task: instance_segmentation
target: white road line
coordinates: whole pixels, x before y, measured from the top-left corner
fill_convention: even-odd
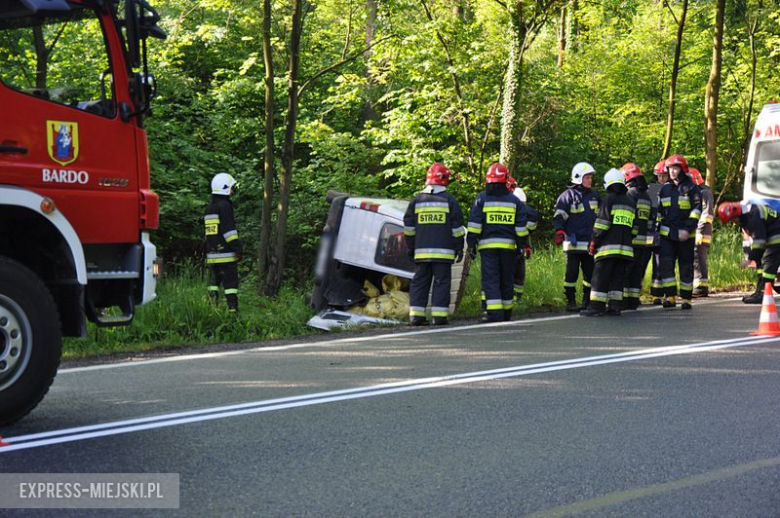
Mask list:
[[[410,336],[467,331],[468,330],[502,327],[526,326],[539,322],[547,322],[575,318],[580,318],[578,314],[568,314],[548,317],[532,318],[507,322],[446,327],[363,337],[329,340],[318,342],[305,342],[281,346],[265,347],[259,347],[241,350],[210,353],[201,353],[153,359],[96,365],[90,366],[59,369],[58,375],[90,371],[151,365],[174,362],[216,358],[251,353],[262,353],[283,351],[304,348],[330,347],[336,345],[379,340],[402,339]],[[715,299],[707,301],[697,301],[696,305],[706,305],[728,301],[733,302],[739,298],[732,299]],[[641,307],[640,311],[647,311],[660,310],[660,306]]]
[[[10,445],[0,447],[0,453],[135,432],[273,411],[369,397],[493,380],[549,372],[668,356],[686,354],[779,341],[778,337],[754,337],[741,339],[721,340],[681,346],[652,348],[631,352],[589,357],[445,376],[412,380],[390,384],[319,393],[183,412],[81,427],[3,439]]]

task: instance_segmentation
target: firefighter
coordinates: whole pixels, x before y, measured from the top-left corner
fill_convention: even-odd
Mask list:
[[[724,225],[730,221],[738,218],[742,230],[752,238],[752,245],[747,259],[740,264],[743,269],[751,263],[759,264],[757,285],[754,293],[741,299],[747,304],[762,304],[766,283],[774,284],[780,262],[780,219],[776,211],[764,205],[742,202],[725,202],[720,204],[717,210],[718,217]]]
[[[513,193],[515,197],[525,205],[527,217],[527,222],[526,226],[529,233],[529,243],[522,252],[517,255],[516,261],[514,281],[514,299],[516,304],[521,301],[524,290],[524,285],[526,274],[526,261],[529,260],[532,254],[532,249],[530,245],[530,233],[532,233],[538,228],[539,215],[537,211],[527,204],[527,197],[523,189],[518,186],[517,181],[510,176],[507,183],[508,190]]]
[[[513,297],[513,283],[517,252],[524,251],[528,241],[527,217],[524,204],[506,189],[509,175],[507,168],[499,163],[493,163],[486,173],[486,189],[477,196],[471,208],[468,223],[468,238],[469,254],[473,260],[478,250],[481,257],[482,290],[486,298],[486,316],[483,321],[489,322],[510,321],[514,304]]]
[[[659,194],[660,202],[659,210],[660,224],[660,283],[666,297],[663,303],[663,308],[675,308],[678,290],[675,267],[679,267],[679,291],[682,301],[682,309],[689,311],[692,307],[694,244],[693,237],[701,215],[701,191],[691,180],[688,174],[688,163],[682,155],[674,154],[666,160],[665,165],[671,180],[662,187]]]
[[[655,226],[656,212],[652,205],[647,183],[638,166],[632,163],[627,163],[620,170],[623,175],[628,192],[628,197],[634,201],[636,206],[635,225],[636,232],[632,241],[634,259],[628,270],[624,291],[624,310],[634,310],[639,308],[642,284],[647,266],[652,254],[652,233]]]
[[[449,321],[449,313],[452,263],[463,259],[463,241],[466,231],[463,225],[463,217],[461,209],[454,196],[446,191],[453,173],[442,163],[433,163],[426,172],[426,186],[409,205],[404,216],[404,233],[409,256],[415,263],[415,273],[410,286],[410,325],[417,326],[426,324],[426,308],[433,283],[431,299],[431,317],[434,325],[447,325]]]
[[[702,213],[697,226],[695,239],[694,258],[694,288],[693,295],[699,297],[707,297],[709,293],[708,272],[708,256],[712,239],[712,225],[714,218],[714,198],[711,189],[705,183],[704,179],[698,169],[694,168],[689,168],[692,181],[701,189],[702,205]]]
[[[570,186],[557,198],[553,220],[555,231],[555,243],[562,246],[566,257],[566,269],[564,283],[564,291],[567,302],[566,311],[579,311],[587,306],[590,299],[591,279],[594,263],[593,257],[588,254],[588,245],[601,201],[600,195],[592,189],[595,170],[590,164],[581,161],[572,168]],[[580,307],[576,302],[576,287],[580,269],[582,271],[583,303]]]
[[[579,314],[588,317],[607,315],[619,316],[621,312],[626,268],[633,260],[633,249],[632,245],[636,207],[635,201],[628,196],[623,173],[613,168],[604,175],[604,187],[608,194],[598,213],[588,247],[588,254],[594,257],[595,263],[592,278],[592,287],[589,306]]]
[[[237,264],[243,257],[243,247],[237,231],[232,204],[230,198],[238,184],[232,176],[226,173],[218,173],[213,178],[211,183],[212,193],[211,200],[206,209],[204,217],[206,241],[206,263],[211,267],[211,282],[208,288],[209,295],[216,305],[219,300],[219,286],[223,287],[229,311],[238,313],[238,289],[239,281],[238,277]]]
[[[662,305],[663,301],[663,289],[661,285],[660,274],[660,236],[658,232],[659,223],[656,218],[652,230],[652,242],[651,293],[653,305]],[[653,208],[657,219],[659,212],[659,193],[664,184],[668,183],[669,179],[669,175],[665,165],[665,160],[660,160],[654,167],[654,173],[656,181],[648,186],[648,193],[650,197]]]

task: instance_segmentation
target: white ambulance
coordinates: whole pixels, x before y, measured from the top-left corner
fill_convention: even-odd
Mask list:
[[[776,102],[764,105],[757,119],[751,140],[745,167],[745,177],[743,195],[743,200],[768,205],[773,209],[780,211],[780,104]]]

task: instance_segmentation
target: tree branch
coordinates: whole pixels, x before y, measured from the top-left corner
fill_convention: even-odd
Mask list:
[[[301,85],[298,91],[299,98],[301,97],[304,91],[315,81],[321,77],[356,59],[367,52],[373,47],[387,40],[395,37],[395,35],[388,35],[374,42],[361,50],[354,53],[350,56],[335,63],[319,71]]]

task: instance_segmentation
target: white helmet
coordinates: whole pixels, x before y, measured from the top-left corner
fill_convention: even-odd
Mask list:
[[[227,196],[231,195],[233,189],[237,184],[236,180],[229,174],[225,173],[218,173],[213,178],[211,184],[212,194],[226,195]]]
[[[612,168],[606,172],[604,176],[604,188],[607,189],[611,185],[618,183],[625,185],[625,181],[624,176],[617,168]]]
[[[572,170],[571,175],[571,184],[581,185],[583,177],[589,174],[595,174],[595,169],[589,164],[585,162],[580,162],[575,165]]]
[[[516,187],[513,192],[514,196],[518,198],[521,202],[526,203],[527,201],[527,197],[523,189],[519,187]]]

